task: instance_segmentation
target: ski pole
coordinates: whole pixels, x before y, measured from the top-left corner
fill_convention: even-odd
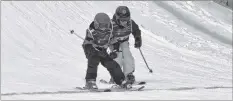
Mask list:
[[[75,34],[74,30],[71,30],[70,33],[75,35],[81,39],[84,40],[86,40],[80,36],[76,33]],[[96,49],[94,50],[101,51],[95,47],[92,48]]]
[[[141,54],[146,65],[149,70],[150,73],[154,73],[153,72],[151,68],[150,69],[147,63],[143,54],[140,48],[139,49],[139,50]]]
[[[83,38],[76,33],[75,34],[74,30],[71,30],[70,33],[75,35],[81,39],[84,40],[84,38]]]

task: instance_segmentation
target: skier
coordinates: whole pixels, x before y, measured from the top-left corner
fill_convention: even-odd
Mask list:
[[[133,84],[135,81],[135,77],[133,74],[135,70],[135,62],[131,52],[130,53],[129,44],[129,35],[132,33],[134,37],[135,41],[134,47],[136,48],[140,48],[142,44],[141,36],[141,32],[137,24],[131,18],[129,8],[126,6],[118,6],[112,19],[113,27],[113,39],[111,39],[117,42],[111,46],[111,52],[116,53],[117,53],[117,58],[113,59],[122,67],[123,67],[123,71],[126,78],[128,80]],[[110,83],[114,83],[114,78],[111,77],[110,82]],[[118,49],[120,50],[113,50],[113,48]]]
[[[108,54],[107,51],[106,51],[110,44],[110,40],[112,36],[112,26],[111,21],[108,15],[104,13],[97,13],[95,17],[93,22],[91,23],[89,27],[86,31],[86,36],[84,41],[82,45],[83,48],[87,59],[88,59],[88,65],[86,73],[86,78],[85,76],[86,81],[85,88],[88,89],[98,89],[97,85],[96,84],[97,72],[97,68],[100,62],[108,71],[113,78],[117,85],[120,85],[120,87],[127,88],[131,87],[129,83],[125,80],[125,77],[119,65],[116,61],[113,60],[113,58],[116,58],[116,55],[111,55],[115,53],[112,53]]]

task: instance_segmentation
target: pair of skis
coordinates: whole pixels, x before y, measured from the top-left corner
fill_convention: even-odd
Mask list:
[[[134,81],[136,82],[132,84],[135,85],[143,85],[147,83],[144,81],[140,81],[138,82]],[[103,79],[102,80],[101,78],[100,83],[107,84],[114,84],[112,83],[107,81]]]
[[[84,87],[76,87],[76,89],[84,91],[82,90],[86,91],[93,92],[118,92],[133,91],[141,91],[146,87],[143,85],[147,83],[143,81],[140,82],[136,82],[131,86],[133,87],[129,89],[123,88],[113,88],[115,87],[110,88],[106,88],[92,89],[87,89]],[[113,84],[111,83],[110,83],[105,80],[101,79],[100,82],[100,83],[107,84]]]

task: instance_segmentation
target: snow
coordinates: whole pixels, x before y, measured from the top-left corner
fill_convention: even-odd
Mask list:
[[[232,100],[232,11],[211,1],[19,1],[2,1],[1,8],[2,14],[1,19],[2,23],[1,30],[1,96],[2,100],[82,100],[86,99],[121,100],[220,100]],[[85,37],[85,31],[95,14],[99,12],[106,12],[111,18],[114,13],[117,6],[124,5],[129,7],[131,11],[133,20],[139,25],[142,32],[142,36],[143,44],[141,48],[150,68],[154,70],[153,75],[149,73],[138,49],[133,48],[134,40],[130,35],[130,47],[136,62],[136,68],[135,75],[137,81],[147,81],[145,91],[137,92],[84,93],[62,93],[58,91],[75,91],[73,88],[77,86],[84,86],[87,63],[83,50],[81,46],[83,40],[74,35],[69,34],[69,31],[73,29],[80,37]],[[103,66],[99,65],[97,81],[100,79],[110,80],[110,75]],[[106,88],[110,86],[97,82],[98,88]],[[51,92],[47,94],[43,94],[43,92]],[[7,95],[12,93],[14,95]]]

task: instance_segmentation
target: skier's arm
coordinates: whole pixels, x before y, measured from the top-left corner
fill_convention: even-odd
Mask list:
[[[86,36],[84,40],[83,45],[92,44],[93,38],[92,39],[91,34],[88,28],[86,31]]]
[[[134,38],[141,37],[141,31],[138,26],[134,21],[135,20],[131,20],[132,22],[132,33],[134,37]]]
[[[111,38],[110,43],[113,49],[109,55],[111,59],[115,59],[117,56],[117,52],[119,52],[119,50],[120,42],[117,41],[113,39],[115,38]]]
[[[88,28],[86,31],[86,36],[82,45],[82,46],[84,50],[84,52],[87,58],[93,53],[95,52],[95,50],[93,46],[92,45],[93,41],[92,43],[93,39],[91,36],[91,34]]]
[[[91,34],[94,30],[93,28],[94,24],[94,22],[92,22],[89,26],[88,30],[87,28],[86,31],[86,36],[83,43],[83,46],[90,44],[94,43],[92,41],[94,40]]]
[[[117,39],[113,37],[115,36],[111,36],[110,41],[110,45],[111,45],[113,49],[112,52],[116,52],[117,51],[118,53],[119,50],[120,42],[116,40]]]
[[[132,33],[135,39],[135,45],[134,43],[135,48],[140,48],[142,44],[141,35],[141,31],[136,23],[132,20],[131,19],[132,23]]]

